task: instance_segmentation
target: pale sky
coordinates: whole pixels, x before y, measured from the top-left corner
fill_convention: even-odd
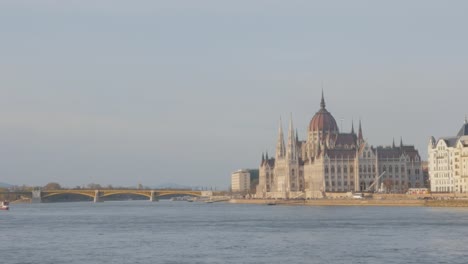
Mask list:
[[[322,81],[328,110],[333,114],[342,130],[349,132],[352,118],[357,122],[361,117],[365,138],[373,145],[389,145],[402,136],[405,143],[415,145],[426,160],[428,138],[455,135],[461,126],[468,111],[468,1],[324,1],[186,0],[155,1],[79,0],[73,1],[5,0],[0,2],[0,183],[42,185],[54,181],[72,187],[89,183],[155,186],[166,182],[227,188],[231,172],[238,168],[258,168],[262,152],[267,150],[273,156],[277,137],[278,121],[282,115],[285,130],[291,112],[301,139],[305,139],[308,124],[319,107]]]

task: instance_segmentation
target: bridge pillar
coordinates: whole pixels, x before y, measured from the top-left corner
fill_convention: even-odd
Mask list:
[[[152,202],[156,202],[158,201],[157,194],[155,191],[151,191],[150,200]]]
[[[40,203],[42,202],[41,191],[42,190],[33,190],[32,193],[32,197],[31,202],[34,203]]]
[[[100,194],[99,190],[95,190],[94,203],[101,202],[102,202],[100,199]]]

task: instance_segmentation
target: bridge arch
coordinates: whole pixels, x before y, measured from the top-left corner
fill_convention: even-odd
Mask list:
[[[158,193],[156,190],[155,195],[156,197],[173,196],[187,196],[200,197],[201,195],[200,193],[190,192],[166,192]]]
[[[115,195],[135,195],[142,196],[147,198],[151,198],[151,192],[145,193],[141,192],[137,192],[129,191],[121,190],[123,191],[109,192],[105,192],[101,195],[100,196],[101,198],[106,197],[112,196]]]
[[[51,197],[61,195],[79,195],[88,197],[93,198],[95,197],[94,193],[78,192],[54,192],[50,193],[47,193],[41,197],[42,199]]]

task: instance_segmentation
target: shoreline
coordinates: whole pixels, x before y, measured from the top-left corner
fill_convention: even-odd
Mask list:
[[[374,199],[326,199],[306,200],[302,200],[258,199],[231,199],[228,203],[241,204],[261,204],[301,206],[383,206],[406,207],[468,207],[468,200],[425,200],[403,199],[386,199],[382,200]]]

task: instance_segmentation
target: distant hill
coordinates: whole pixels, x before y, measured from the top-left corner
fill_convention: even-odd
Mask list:
[[[0,188],[8,188],[13,187],[13,185],[1,182],[0,183]]]

